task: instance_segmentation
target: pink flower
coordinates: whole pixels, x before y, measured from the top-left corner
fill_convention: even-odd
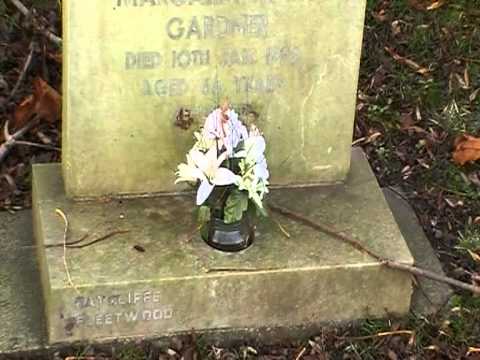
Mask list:
[[[234,110],[230,109],[223,110],[219,108],[210,113],[205,122],[203,133],[204,137],[210,139],[214,139],[218,141],[218,149],[221,150],[224,146],[229,157],[233,154],[233,150],[239,143],[239,142],[248,138],[248,131],[238,118],[238,114]]]

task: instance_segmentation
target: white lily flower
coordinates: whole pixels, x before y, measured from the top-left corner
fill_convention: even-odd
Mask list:
[[[215,186],[223,186],[237,183],[240,177],[236,175],[230,170],[220,166],[227,157],[226,151],[217,157],[217,151],[216,146],[212,146],[206,154],[203,153],[195,149],[191,150],[187,156],[187,164],[180,164],[178,167],[176,183],[183,181],[195,181],[200,180],[201,182],[197,192],[197,205],[203,204],[207,199],[213,190]]]
[[[269,170],[268,172],[267,162],[265,157],[263,157],[263,159],[259,162],[255,164],[254,171],[256,176],[260,179],[264,180],[264,181],[268,180],[269,176]]]
[[[197,131],[193,133],[196,140],[196,142],[193,147],[194,148],[201,151],[208,151],[215,144],[215,140],[210,138],[205,137],[203,131],[201,132]]]
[[[265,140],[263,136],[259,135],[254,135],[245,140],[244,145],[244,149],[237,152],[234,156],[238,158],[244,158],[246,163],[250,166],[254,168],[255,176],[266,181],[269,177],[266,159],[264,153],[266,146]]]
[[[196,167],[189,153],[187,155],[187,164],[182,163],[178,165],[178,169],[176,173],[176,178],[175,184],[182,182],[195,182],[199,179],[202,179],[204,176],[200,169]]]

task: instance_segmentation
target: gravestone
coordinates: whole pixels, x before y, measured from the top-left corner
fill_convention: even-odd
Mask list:
[[[275,202],[351,233],[360,242],[384,257],[410,264],[414,262],[364,156],[358,149],[352,153],[351,145],[365,0],[123,0],[63,0],[64,29],[64,91],[63,163],[34,166],[33,191],[34,228],[44,293],[48,335],[50,343],[173,334],[192,331],[281,327],[287,328],[408,312],[412,290],[410,276],[384,267],[376,261],[337,240],[286,219],[265,220],[257,227],[255,245],[238,254],[225,254],[209,248],[194,231],[196,227],[191,195],[173,194],[180,189],[174,185],[174,170],[192,143],[192,132],[203,123],[203,118],[226,97],[246,121],[255,121],[265,133],[273,185],[285,188],[271,192]],[[62,243],[84,238],[103,240],[87,247],[65,248]],[[279,220],[289,232],[289,238],[279,230]],[[309,187],[327,183],[331,186]]]
[[[135,194],[179,191],[174,184],[174,170],[192,144],[192,130],[203,124],[204,117],[227,97],[236,110],[248,117],[258,118],[258,124],[265,133],[269,146],[267,152],[273,185],[307,185],[342,181],[348,173],[365,5],[365,0],[149,0],[85,0],[81,1],[67,0],[64,4],[64,91],[63,172],[67,195],[81,198],[106,195]]]

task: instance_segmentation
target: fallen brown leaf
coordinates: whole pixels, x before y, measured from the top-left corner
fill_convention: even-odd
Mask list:
[[[47,56],[50,59],[58,63],[59,64],[61,64],[63,59],[62,57],[62,53],[48,53]]]
[[[413,126],[414,126],[415,122],[412,115],[412,112],[408,112],[410,113],[405,113],[401,114],[400,121],[400,125],[401,129],[407,129]]]
[[[387,355],[388,353],[388,358],[391,360],[398,360],[398,356],[397,355],[393,350],[389,349]]]
[[[465,134],[460,136],[455,139],[454,146],[453,158],[454,162],[460,165],[463,165],[468,162],[472,162],[480,159],[480,139],[467,134]]]
[[[470,102],[476,101],[475,100],[480,91],[480,88],[479,88],[475,90],[474,90],[469,97]]]
[[[467,250],[469,254],[475,262],[476,262],[480,263],[480,255],[475,252],[471,250]]]
[[[414,70],[418,73],[422,75],[426,75],[430,73],[430,69],[421,66],[412,60],[408,58],[404,57],[400,55],[392,48],[387,46],[385,49],[392,57],[394,60],[400,63],[408,66]]]
[[[421,11],[432,11],[437,9],[441,7],[446,4],[447,0],[408,0],[409,5],[414,8]]]
[[[446,4],[446,0],[437,0],[432,3],[432,4],[427,7],[427,10],[430,11],[435,10]]]
[[[33,82],[33,94],[24,99],[17,107],[14,113],[14,121],[12,125],[13,130],[23,127],[32,117],[35,113],[40,118],[49,122],[52,123],[59,119],[61,110],[61,97],[58,92],[49,85],[43,80],[37,76]]]

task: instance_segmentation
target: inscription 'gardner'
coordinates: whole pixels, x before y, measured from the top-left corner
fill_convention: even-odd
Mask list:
[[[216,39],[231,36],[240,35],[245,37],[258,38],[263,38],[267,37],[268,31],[268,19],[266,15],[260,14],[243,14],[237,17],[215,16],[206,16],[200,17],[194,16],[190,18],[186,19],[179,17],[173,17],[167,22],[166,31],[169,38],[173,40],[188,39]]]

